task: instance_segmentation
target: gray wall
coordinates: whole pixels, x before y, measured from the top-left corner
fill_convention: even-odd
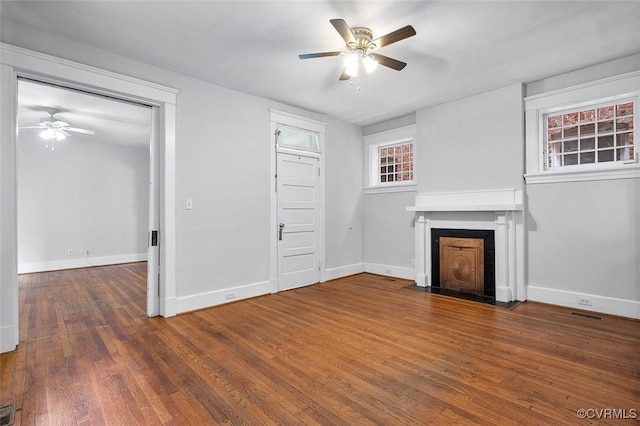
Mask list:
[[[72,261],[85,258],[86,250],[90,250],[90,258],[146,254],[148,213],[149,150],[91,141],[88,136],[72,136],[65,140],[57,143],[55,151],[44,148],[44,141],[37,136],[38,132],[22,132],[17,147],[18,235],[18,259],[20,271],[28,272],[86,265],[82,262]],[[73,249],[73,256],[67,256],[67,249]]]
[[[418,151],[417,166],[419,171],[418,192],[471,191],[489,189],[522,189],[524,168],[524,125],[522,87],[519,83],[503,88],[417,111],[417,132],[420,145]]]
[[[527,253],[528,285],[537,289],[532,294],[538,295],[544,301],[574,305],[578,296],[593,299],[593,310],[620,312],[617,308],[621,304],[629,308],[623,313],[640,318],[640,309],[637,304],[640,299],[640,178],[577,182],[564,182],[527,185]],[[527,95],[535,95],[626,73],[640,70],[640,54],[616,60],[527,84],[526,91]],[[609,298],[620,299],[613,302]]]
[[[177,225],[177,295],[178,299],[269,281],[270,231],[270,159],[273,149],[269,133],[269,109],[273,108],[327,122],[326,147],[326,236],[327,270],[363,263],[362,170],[362,129],[358,126],[275,102],[217,86],[185,75],[181,75],[72,41],[11,24],[10,28],[3,28],[3,41],[19,46],[175,88],[180,91],[177,98],[176,175]],[[187,198],[193,199],[193,210],[185,211],[184,204]]]

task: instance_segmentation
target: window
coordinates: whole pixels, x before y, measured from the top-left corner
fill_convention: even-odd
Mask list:
[[[584,108],[545,115],[547,157],[545,166],[549,169],[589,164],[594,164],[634,160],[634,103],[631,99],[617,102],[597,105]]]
[[[382,183],[399,182],[404,181],[413,182],[413,141],[406,143],[396,144],[389,146],[378,146],[379,170],[378,181]]]
[[[388,131],[365,136],[365,162],[366,184],[365,193],[388,192],[414,191],[416,184],[416,172],[414,162],[416,152],[415,139],[415,124]]]
[[[320,151],[318,141],[318,134],[313,132],[308,131],[282,125],[278,125],[279,136],[278,141],[278,146],[282,147],[308,151],[318,152]]]
[[[591,82],[530,96],[525,98],[526,168],[525,178],[527,184],[538,184],[618,179],[640,178],[639,154],[636,148],[636,130],[640,124],[638,109],[640,105],[640,70]]]

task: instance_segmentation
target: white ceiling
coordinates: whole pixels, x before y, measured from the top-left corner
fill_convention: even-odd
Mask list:
[[[55,118],[68,123],[71,127],[96,131],[94,136],[81,133],[71,133],[72,139],[90,142],[107,143],[144,148],[149,148],[151,125],[151,111],[150,107],[44,84],[21,80],[18,85],[18,124],[20,140],[38,140],[40,129],[19,129],[37,125],[41,119],[50,117],[44,108],[57,108],[60,112],[55,114]]]
[[[2,19],[35,28],[209,82],[325,114],[361,125],[367,125],[410,113],[425,107],[518,82],[528,82],[640,52],[640,1],[353,1],[138,1],[10,1],[2,0]],[[381,49],[380,53],[407,62],[407,67],[399,72],[383,67],[349,82],[337,81],[343,67],[341,57],[301,60],[296,56],[301,53],[343,50],[344,42],[328,21],[333,18],[343,18],[351,26],[367,26],[373,30],[375,38],[409,24],[416,29],[418,35]]]

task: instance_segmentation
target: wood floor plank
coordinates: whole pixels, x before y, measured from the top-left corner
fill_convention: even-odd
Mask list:
[[[20,343],[16,351],[0,355],[0,403],[17,402],[16,425],[51,424],[234,424],[376,425],[381,424],[469,424],[490,425],[616,423],[616,419],[579,419],[578,409],[640,410],[640,321],[605,315],[599,320],[572,314],[572,309],[529,302],[507,309],[409,289],[411,282],[364,274],[167,318],[146,318],[146,263],[140,263],[21,275],[19,279]]]

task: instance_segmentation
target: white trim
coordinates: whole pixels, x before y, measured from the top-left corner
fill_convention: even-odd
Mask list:
[[[270,277],[268,283],[268,288],[265,292],[277,293],[279,288],[278,271],[278,217],[276,184],[277,152],[287,152],[312,157],[319,158],[320,176],[319,201],[319,248],[320,282],[326,281],[326,242],[325,223],[326,219],[325,206],[325,182],[326,178],[325,157],[323,153],[325,148],[326,123],[316,120],[304,117],[270,108],[270,133],[268,139],[271,151],[270,160],[270,219],[269,224],[272,229],[270,233]],[[279,124],[317,132],[320,152],[302,151],[296,152],[289,148],[278,148],[275,134]]]
[[[614,94],[620,94],[637,92],[640,87],[640,71],[636,71],[627,73],[577,85],[552,91],[530,96],[524,98],[525,104],[525,110],[540,110],[548,108],[553,108],[563,104],[579,106],[581,102],[588,102],[595,99],[604,99],[609,98]]]
[[[178,312],[183,313],[211,307],[267,294],[270,292],[270,283],[266,281],[243,285],[192,295],[177,298],[175,302],[177,306]]]
[[[509,302],[515,300],[527,300],[524,270],[525,259],[524,222],[524,208],[523,191],[518,189],[499,189],[467,192],[421,193],[416,195],[415,205],[407,207],[407,211],[415,211],[415,278],[417,286],[428,287],[432,285],[432,269],[431,237],[433,228],[493,230],[495,239],[495,299],[502,302]]]
[[[160,239],[161,251],[160,314],[166,317],[176,315],[176,214],[175,209],[176,177],[175,158],[176,128],[176,103],[178,90],[134,78],[2,43],[0,43],[0,61],[15,71],[12,77],[15,81],[20,75],[46,82],[56,82],[69,87],[117,97],[159,107],[160,111],[160,132],[159,137],[161,150],[159,154],[162,173],[160,203],[161,233]],[[0,284],[0,290],[3,296],[17,290],[17,276]],[[7,182],[2,181],[2,192],[11,187],[15,188],[15,170],[12,174],[3,175]],[[0,263],[9,262],[9,257],[14,257],[17,250],[17,237],[11,243],[14,249],[9,253],[3,253]],[[3,115],[3,121],[0,125],[3,129],[13,127],[15,118],[8,123]],[[15,144],[15,131],[10,138],[2,138],[2,144]],[[4,221],[12,220],[15,228],[15,219],[9,219],[5,216],[0,219]],[[16,204],[14,196],[12,210],[15,216]],[[3,319],[0,328],[7,326]],[[10,345],[3,343],[2,350]],[[16,345],[19,340],[16,333]]]
[[[547,171],[537,174],[524,174],[527,185],[536,184],[589,181],[602,180],[640,178],[640,165],[633,164],[626,167],[621,167],[609,169],[587,170],[566,170],[554,172]]]
[[[356,264],[348,265],[335,268],[331,268],[326,270],[326,280],[332,280],[354,275],[365,272],[365,263],[358,263]]]
[[[639,105],[640,81],[640,70],[567,88],[531,96],[525,98],[525,118],[526,184],[537,184],[635,178],[640,176],[640,169],[637,152],[636,158],[629,161],[609,162],[590,165],[581,165],[561,167],[550,169],[546,167],[546,141],[544,125],[544,114],[583,108],[603,102],[611,102],[624,99],[633,98],[637,109]],[[636,109],[634,116],[636,130],[640,125],[640,115]],[[637,149],[637,140],[635,144]]]
[[[398,192],[408,192],[416,189],[418,180],[418,172],[416,167],[417,149],[418,151],[416,125],[413,124],[364,136],[363,140],[364,146],[364,180],[366,187],[363,189],[365,194],[387,193]],[[377,167],[378,159],[378,148],[383,146],[401,144],[403,143],[411,143],[413,147],[413,180],[400,182],[386,183],[379,183],[379,175]]]
[[[147,252],[130,254],[95,257],[83,258],[65,259],[49,261],[22,263],[18,264],[18,274],[22,274],[49,271],[82,268],[97,266],[111,265],[145,261],[147,260]]]
[[[500,189],[498,190],[487,190],[456,192],[428,193],[420,193],[416,195],[415,206],[410,206],[405,210],[418,212],[453,211],[465,212],[468,211],[519,211],[523,209],[523,191],[516,189]]]
[[[370,273],[397,278],[405,279],[410,280],[415,280],[416,272],[414,268],[409,268],[390,265],[379,264],[366,262],[364,266],[364,271]]]
[[[383,186],[375,186],[364,188],[364,195],[374,194],[387,193],[412,192],[417,192],[417,183],[396,183],[394,184],[390,184]]]
[[[603,313],[638,319],[640,319],[640,301],[621,299],[591,294],[567,291],[544,287],[529,285],[527,289],[528,300],[558,305],[577,309]],[[589,306],[578,303],[578,299],[590,299],[593,305]]]

